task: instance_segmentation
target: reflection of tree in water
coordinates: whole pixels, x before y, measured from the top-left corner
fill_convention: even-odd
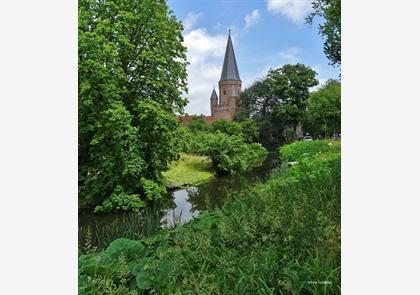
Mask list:
[[[191,212],[198,211],[212,210],[222,207],[226,199],[228,199],[230,194],[241,190],[256,183],[256,182],[265,180],[271,170],[279,165],[279,161],[277,152],[271,152],[261,166],[248,172],[238,175],[234,175],[219,177],[210,182],[203,184],[196,188],[187,189],[188,195],[187,201],[192,205]]]
[[[231,192],[237,191],[246,186],[248,182],[246,176],[226,176],[222,178],[218,178],[208,183],[200,185],[198,188],[193,188],[187,189],[188,195],[187,201],[191,204],[192,208],[191,211],[200,211],[213,210],[217,208],[221,208]]]

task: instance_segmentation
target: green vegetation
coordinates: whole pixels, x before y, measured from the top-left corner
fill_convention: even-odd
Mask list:
[[[115,192],[100,205],[96,205],[94,212],[97,213],[107,213],[123,211],[124,212],[140,212],[138,211],[146,205],[141,199],[140,201],[139,195],[135,194],[129,195],[125,193],[122,187],[118,186],[115,190]]]
[[[267,76],[260,80],[254,83],[240,94],[238,109],[236,120],[242,121],[252,119],[256,124],[259,133],[257,139],[266,147],[272,148],[288,142],[301,136],[301,129],[309,99],[310,94],[309,89],[314,86],[318,85],[318,81],[315,77],[317,73],[312,69],[302,64],[286,65],[280,68],[269,70]]]
[[[139,241],[123,239],[115,240],[105,251],[79,256],[79,294],[129,294],[134,291],[143,294],[195,294],[199,293],[218,294],[340,294],[340,142],[314,141],[297,143],[280,148],[280,153],[286,160],[300,162],[291,168],[276,171],[267,182],[233,195],[222,209],[204,213],[198,218],[182,226],[170,229],[161,230],[158,234]]]
[[[311,24],[316,16],[320,17],[325,21],[319,25],[319,33],[325,38],[323,50],[329,60],[331,65],[341,65],[341,0],[313,0],[312,4],[313,12],[307,17],[306,22]]]
[[[298,141],[288,145],[282,147],[279,152],[280,158],[284,161],[300,161],[306,158],[309,158],[319,153],[331,152],[338,153],[340,152],[341,145],[341,141],[321,140],[315,141]]]
[[[166,170],[170,162],[176,159],[180,149],[177,137],[179,127],[174,112],[182,111],[187,102],[180,94],[187,90],[186,49],[182,44],[182,25],[169,10],[165,0],[123,1],[101,1],[79,0],[79,60],[78,64],[79,88],[79,198],[81,206],[93,207],[99,204],[98,210],[105,212],[120,210],[137,210],[145,199],[160,198],[159,190],[150,185],[150,181],[163,187],[161,172]],[[133,201],[136,194],[140,200]]]
[[[233,174],[247,171],[262,164],[268,153],[268,152],[262,145],[255,143],[249,144],[245,143],[242,135],[229,135],[218,130],[215,132],[206,132],[200,131],[184,134],[185,144],[185,151],[191,153],[207,156],[212,160],[213,166],[217,174],[221,175],[226,174]]]
[[[233,135],[242,136],[243,134],[243,129],[241,125],[237,122],[231,122],[221,119],[214,121],[210,126],[212,132],[216,132],[219,131],[228,135]]]
[[[208,157],[196,155],[181,153],[179,159],[171,164],[169,170],[163,173],[167,187],[172,188],[197,185],[204,182],[208,181],[214,177],[214,173],[212,173],[212,161]]]
[[[307,111],[305,116],[304,125],[304,129],[315,137],[331,137],[332,135],[341,133],[341,83],[335,80],[329,80],[325,85],[318,90],[312,93],[310,97]]]
[[[316,136],[326,137],[340,128],[340,84],[334,80],[311,95],[309,89],[318,84],[315,71],[303,64],[289,65],[270,70],[266,76],[241,93],[236,121],[217,120],[212,124],[195,117],[187,128],[181,127],[174,113],[182,114],[187,101],[181,95],[187,91],[186,49],[182,44],[182,25],[168,8],[165,0],[119,1],[101,1],[79,0],[79,199],[81,206],[95,208],[95,213],[135,212],[121,219],[123,226],[115,224],[102,228],[107,237],[99,241],[98,236],[91,236],[89,227],[81,230],[83,239],[79,245],[79,294],[279,294],[337,294],[340,290],[340,141],[301,141],[284,146],[278,151],[283,161],[298,163],[292,167],[275,170],[268,181],[232,194],[223,208],[208,212],[184,225],[158,230],[164,211],[152,209],[165,200],[166,188],[200,184],[217,175],[242,173],[262,164],[268,153],[266,147],[275,148],[302,136],[302,126]],[[315,12],[308,18],[310,23],[316,15],[325,17],[326,21],[319,29],[326,38],[324,50],[333,65],[341,62],[339,4],[329,0],[314,1]],[[94,239],[97,248],[91,246]]]

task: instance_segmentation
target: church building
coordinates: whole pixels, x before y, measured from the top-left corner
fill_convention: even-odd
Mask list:
[[[210,98],[211,112],[211,116],[217,120],[218,119],[232,120],[236,112],[237,102],[241,89],[241,82],[238,69],[230,33],[229,34],[223,65],[221,76],[219,82],[219,98],[214,88]]]
[[[204,119],[209,123],[219,119],[222,119],[230,121],[234,118],[236,112],[238,99],[241,89],[241,82],[238,69],[229,29],[229,34],[226,48],[221,76],[218,84],[219,88],[219,96],[214,88],[210,97],[211,116],[197,115],[187,115],[180,118],[183,123],[187,124],[195,117],[200,117]]]

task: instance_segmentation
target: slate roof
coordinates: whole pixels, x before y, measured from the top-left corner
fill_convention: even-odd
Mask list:
[[[240,80],[239,72],[238,69],[235,56],[232,42],[230,34],[230,30],[225,54],[222,72],[221,76],[220,81],[229,80]]]
[[[218,99],[217,93],[216,92],[214,87],[211,95],[211,99]]]

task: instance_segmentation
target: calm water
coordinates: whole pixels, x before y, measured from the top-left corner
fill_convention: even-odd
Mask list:
[[[100,248],[105,246],[111,241],[119,237],[135,238],[139,238],[156,232],[159,228],[188,221],[194,217],[199,216],[204,211],[222,207],[224,202],[230,193],[239,191],[245,187],[265,180],[268,176],[271,170],[279,165],[278,157],[276,152],[271,152],[261,166],[249,172],[238,175],[233,175],[218,177],[207,183],[194,187],[172,191],[160,202],[150,207],[138,214],[118,214],[96,215],[90,212],[79,212],[79,242],[83,243],[86,237],[86,232],[89,230],[92,236],[92,244]]]

